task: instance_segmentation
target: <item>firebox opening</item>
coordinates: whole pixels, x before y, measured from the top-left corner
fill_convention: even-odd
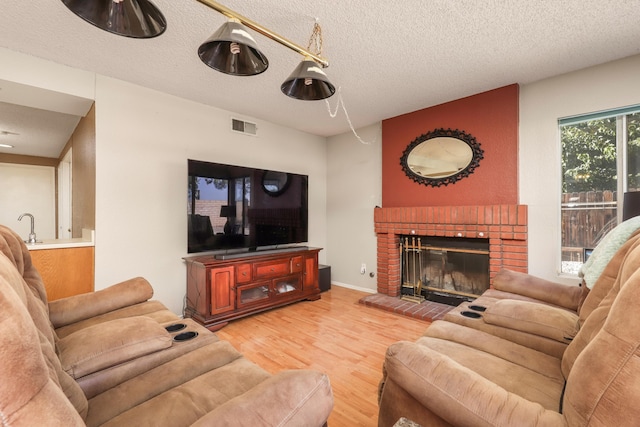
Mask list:
[[[409,301],[420,302],[428,300],[451,305],[457,305],[466,301],[472,301],[489,287],[489,244],[488,239],[481,239],[445,237],[401,236],[401,269],[402,275],[401,298]]]

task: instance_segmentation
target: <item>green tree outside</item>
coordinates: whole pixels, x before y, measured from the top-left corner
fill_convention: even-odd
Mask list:
[[[562,189],[564,193],[607,190],[616,191],[617,187],[617,180],[616,117],[593,120],[572,125],[562,126],[561,131],[563,182]],[[628,186],[630,190],[640,189],[640,113],[636,113],[627,116],[628,153]]]

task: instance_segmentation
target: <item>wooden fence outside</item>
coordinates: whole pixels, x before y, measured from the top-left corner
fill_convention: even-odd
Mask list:
[[[590,191],[592,192],[563,193],[562,198],[561,216],[562,220],[562,260],[583,262],[583,248],[594,248],[605,234],[617,225],[617,193],[612,191]]]

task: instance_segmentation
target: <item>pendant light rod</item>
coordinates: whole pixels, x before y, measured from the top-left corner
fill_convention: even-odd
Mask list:
[[[220,4],[212,0],[197,0],[215,10],[228,18],[235,19],[239,21],[246,26],[261,34],[302,55],[312,59],[324,68],[329,66],[328,60],[317,55],[279,35],[255,22]]]

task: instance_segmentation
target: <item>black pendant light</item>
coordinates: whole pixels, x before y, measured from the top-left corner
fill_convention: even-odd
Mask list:
[[[316,22],[309,42],[309,47],[305,49],[255,22],[235,12],[213,0],[198,0],[202,3],[217,11],[230,19],[204,43],[200,47],[198,51],[201,60],[210,67],[221,72],[234,75],[247,76],[259,74],[265,71],[269,65],[266,58],[258,49],[256,43],[246,29],[251,29],[303,55],[304,59],[281,86],[281,91],[291,98],[303,100],[319,100],[327,98],[333,95],[336,90],[321,68],[328,67],[329,62],[321,56],[322,46],[322,37],[320,25]]]
[[[257,44],[244,25],[238,22],[232,21],[228,21],[221,26],[212,36],[199,47],[198,52],[200,59],[208,66],[216,70],[227,74],[239,76],[250,76],[259,74],[265,71],[268,67],[268,61],[265,55],[258,49]]]
[[[335,93],[335,86],[331,84],[326,75],[319,64],[310,59],[304,59],[296,68],[280,87],[284,94],[290,97],[301,100],[319,100],[328,98]]]
[[[135,38],[150,38],[158,36],[166,30],[166,21],[159,9],[147,0],[62,0],[65,5],[74,13],[86,21],[108,32],[123,36]]]

